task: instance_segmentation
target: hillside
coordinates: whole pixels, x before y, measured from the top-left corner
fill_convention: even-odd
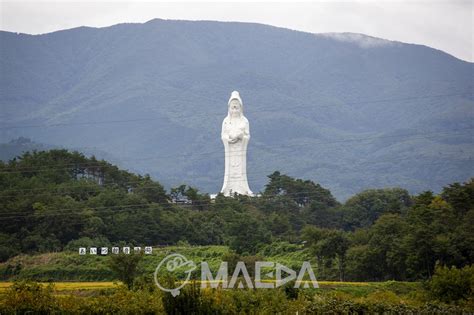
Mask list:
[[[321,278],[328,280],[349,279],[360,281],[411,280],[425,279],[432,275],[437,263],[461,268],[473,264],[474,240],[472,229],[474,222],[474,178],[468,182],[450,184],[438,195],[428,192],[413,196],[403,189],[370,189],[355,195],[342,204],[335,199],[329,190],[309,180],[299,179],[275,172],[270,175],[263,195],[256,197],[218,195],[214,200],[186,185],[167,193],[161,184],[148,177],[127,172],[106,161],[87,157],[77,152],[56,149],[51,151],[29,152],[7,163],[0,162],[0,220],[2,227],[0,234],[0,262],[4,262],[17,255],[67,251],[78,253],[78,247],[153,246],[225,245],[234,253],[248,258],[258,256],[271,257],[290,265],[307,254],[317,261]],[[24,272],[31,276],[76,280],[85,279],[82,268],[57,273],[52,266]],[[7,278],[16,274],[27,262],[0,265],[0,274]],[[107,275],[97,271],[89,279],[106,279]],[[211,257],[217,257],[226,254],[227,250]]]
[[[104,28],[81,27],[37,36],[0,31],[0,143],[20,136],[28,137],[37,142],[66,147],[96,147],[114,156],[120,166],[134,171],[150,174],[168,187],[183,183],[192,184],[204,192],[215,193],[221,188],[223,173],[223,149],[220,139],[221,123],[227,112],[226,103],[232,90],[240,90],[251,129],[248,168],[250,186],[254,192],[263,190],[268,175],[277,169],[292,176],[311,179],[328,187],[340,201],[368,187],[402,186],[414,194],[429,189],[438,191],[448,183],[465,180],[474,175],[473,118],[473,65],[429,47],[389,41],[357,34],[311,34],[257,24],[239,23],[172,21],[156,19],[143,24],[121,24]]]
[[[35,142],[28,138],[20,137],[16,139],[13,139],[7,143],[0,143],[0,160],[6,161],[22,156],[26,152],[41,151],[45,151],[55,149],[64,149],[64,147]],[[95,148],[80,147],[76,148],[70,148],[68,149],[80,152],[88,156],[94,156],[100,159],[105,159],[110,161],[114,161],[117,159],[110,154],[109,154],[99,149]]]

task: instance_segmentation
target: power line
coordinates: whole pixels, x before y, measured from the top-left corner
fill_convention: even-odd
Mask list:
[[[24,198],[28,197],[47,196],[45,197],[56,196],[68,196],[69,194],[100,193],[107,189],[115,189],[113,188],[124,189],[131,188],[133,193],[137,189],[152,189],[156,188],[156,184],[162,185],[158,182],[153,182],[155,184],[130,187],[123,187],[122,184],[140,184],[140,181],[126,181],[119,184],[113,183],[101,185],[92,180],[86,184],[90,184],[98,185],[93,188],[83,189],[88,187],[82,186],[70,185],[58,187],[44,188],[20,189],[7,189],[9,194],[0,194],[0,200],[4,199],[20,197]],[[272,171],[264,172],[252,172],[251,176],[247,176],[249,181],[254,181],[262,178],[262,176],[268,177]],[[396,164],[404,161],[411,161],[415,158],[409,157],[403,158],[396,158]],[[441,161],[434,163],[423,163],[423,165],[437,165],[444,164],[447,162]],[[394,160],[378,160],[377,163],[392,162]],[[33,191],[40,191],[37,193],[22,193],[26,191],[28,192]],[[242,180],[230,180],[227,182],[239,182]],[[374,162],[362,162],[366,164]],[[185,186],[192,187],[190,184]],[[14,194],[17,192],[22,194]],[[52,191],[50,193],[46,191]]]
[[[27,191],[41,191],[52,190],[49,188],[35,188],[33,189],[19,189],[9,190],[9,192],[13,192],[20,191],[22,192]],[[82,187],[77,187],[74,185],[67,185],[69,186],[58,187],[52,188],[55,190],[59,190],[71,188],[76,189],[78,189]],[[116,183],[111,183],[108,185],[100,185],[100,188],[107,187],[115,187],[120,188],[120,185]],[[121,184],[138,184],[142,182],[138,178],[137,180],[124,182],[120,183]],[[15,197],[15,195],[11,194],[7,195],[0,195],[0,199],[1,198]],[[37,194],[31,194],[29,195],[22,195],[24,196],[39,195]],[[145,186],[138,186],[140,187],[135,187],[138,188],[145,188]],[[96,190],[95,188],[94,190],[90,190],[89,192],[95,192]],[[412,158],[408,157],[407,158],[403,160],[409,160]],[[58,195],[64,195],[64,191],[63,193],[58,193]],[[152,185],[151,184],[150,188],[156,186]],[[76,191],[70,190],[68,191],[72,192]],[[82,190],[81,192],[88,192],[83,190]],[[252,173],[253,176],[257,173]],[[397,161],[401,161],[399,158]],[[247,177],[251,179],[253,178],[251,177]]]
[[[141,206],[166,205],[170,205],[174,203],[170,202],[161,202],[157,203],[153,202],[154,203],[145,203],[128,205],[112,206],[104,206],[96,208],[90,207],[85,206],[84,208],[66,209],[67,210],[86,210],[102,208],[109,210],[109,208],[127,208]],[[310,194],[314,194],[314,191],[300,191],[302,192],[290,193],[284,193],[282,196],[288,196]],[[265,200],[265,199],[269,200],[280,197],[280,196],[268,196],[262,195],[258,197],[256,196],[252,197],[261,200]],[[198,206],[202,204],[207,204],[207,201],[194,201],[193,206]],[[429,163],[424,165],[438,165],[444,162],[441,161],[437,163]],[[0,212],[0,219],[1,215],[13,213],[14,212]],[[41,195],[50,196],[54,194],[36,194]],[[233,204],[235,201],[229,201],[228,204]],[[407,159],[398,159],[397,161],[409,160]],[[281,179],[276,183],[281,183],[283,179]],[[323,189],[328,190],[321,186],[319,186]],[[235,182],[240,181],[239,179]],[[53,209],[56,210],[61,210],[59,209]],[[144,188],[143,186],[139,188]],[[25,215],[30,215],[29,213]],[[35,196],[34,194],[31,196]],[[23,217],[23,215],[19,217]]]
[[[151,117],[121,120],[111,120],[97,121],[81,122],[59,123],[44,125],[22,125],[6,126],[0,127],[0,130],[28,128],[46,128],[53,127],[91,125],[138,122],[159,120],[163,119],[163,115],[162,117],[150,118]],[[471,92],[430,95],[414,96],[399,98],[393,98],[374,100],[351,102],[345,102],[344,105],[353,105],[368,104],[389,102],[396,101],[409,101],[418,99],[437,98],[455,96],[469,95],[473,93],[471,90]],[[313,108],[333,108],[337,105],[321,105],[317,106],[311,105],[302,105],[300,106],[294,106],[290,109]],[[211,116],[225,116],[225,114],[218,113],[212,114],[207,113],[203,114],[194,114],[189,116],[183,115],[175,118],[186,118],[200,116],[208,117]],[[245,113],[252,114],[266,112],[275,112],[275,109],[247,111]]]
[[[166,205],[168,206],[177,204],[170,202],[159,202],[157,203],[153,202],[149,203],[132,204],[109,206],[91,207],[85,206],[82,208],[61,208],[49,209],[47,213],[31,213],[18,215],[6,216],[2,215],[9,214],[13,214],[18,212],[0,212],[0,219],[10,218],[37,217],[43,217],[49,215],[61,215],[80,214],[72,212],[64,213],[66,211],[83,211],[96,210],[97,214],[101,213],[101,210],[110,211],[114,212],[110,214],[114,214],[119,211],[131,211],[130,208],[138,208],[143,206],[150,207],[158,205],[158,206],[162,206]],[[306,197],[305,195],[309,194],[315,196],[318,192],[310,191],[300,191],[302,192],[290,193],[286,193],[281,195],[261,196],[254,196],[249,198],[255,198],[258,200],[268,200],[277,199],[278,197],[293,196],[297,196]],[[188,206],[193,206],[212,205],[208,201],[195,201]],[[229,204],[235,204],[236,199],[231,200],[227,199],[223,203],[221,200],[220,204],[228,205]],[[117,208],[119,210],[111,210]],[[242,201],[241,198],[238,202]],[[225,198],[231,198],[230,196]]]
[[[75,193],[77,189],[86,188],[84,187],[79,187],[74,184],[65,186],[50,188],[15,189],[7,189],[8,192],[22,192],[20,197],[44,195],[46,196],[57,195],[63,195],[67,192]],[[91,184],[96,184],[95,189],[77,191],[77,193],[86,192],[94,192],[102,190],[108,188],[135,189],[150,188],[156,188],[156,184],[159,184],[158,180],[149,185],[126,187],[120,185],[127,184],[139,184],[143,182],[138,180],[130,181],[126,181],[119,183],[121,184],[116,183],[104,184],[99,184],[92,179],[92,180],[86,183]],[[26,191],[39,191],[43,191],[47,190],[51,191],[55,190],[60,191],[64,191],[53,194],[46,193],[44,194],[38,193],[26,194],[22,193]],[[249,177],[247,173],[247,180],[248,179],[255,180],[257,175],[263,175],[267,176],[268,172],[272,171],[263,171],[261,172],[253,172]],[[5,195],[7,194],[0,194],[0,198],[5,197],[16,197],[16,194]],[[243,180],[228,180],[229,183],[234,182],[240,182]],[[243,172],[239,174],[242,175],[246,174],[247,172]],[[85,178],[86,181],[91,179]]]
[[[154,210],[149,207],[166,205],[168,206],[177,204],[170,202],[161,202],[157,203],[153,202],[151,203],[130,204],[122,205],[91,207],[85,206],[82,208],[65,208],[61,209],[57,208],[48,210],[48,213],[40,214],[42,213],[27,213],[18,215],[16,212],[0,212],[0,219],[26,218],[27,217],[39,217],[63,215],[68,216],[75,215],[79,215],[79,213],[68,212],[64,214],[64,211],[82,211],[95,210],[94,214],[101,215],[103,216],[102,209],[104,212],[111,211],[110,216],[122,211],[133,211],[136,207],[138,211],[143,205],[148,208],[145,210]],[[317,193],[313,191],[300,191],[302,192],[289,193],[285,193],[281,195],[270,195],[272,196],[265,195],[250,197],[254,200],[259,200],[270,201],[274,199],[278,201],[278,197],[293,196],[307,197],[308,193],[310,199],[316,197]],[[191,204],[185,204],[191,206],[211,205],[206,201],[195,201]],[[235,200],[226,199],[224,202],[220,201],[219,205],[235,204]],[[247,202],[247,199],[239,199],[238,202],[242,201]],[[431,165],[436,165],[440,163],[431,163]],[[8,214],[13,214],[17,214],[8,216]]]
[[[357,142],[362,141],[389,138],[396,138],[422,136],[410,139],[418,139],[433,135],[451,135],[451,132],[465,131],[474,129],[474,127],[466,127],[468,128],[451,129],[453,130],[425,133],[415,133],[400,135],[393,135],[361,137],[350,139],[346,139],[327,141],[322,141],[306,143],[290,144],[285,145],[285,147],[304,146],[312,145],[329,144],[350,142],[357,141]],[[164,155],[145,158],[133,159],[120,159],[119,163],[127,161],[132,161],[155,160],[172,158],[175,159],[179,157],[191,157],[207,155],[218,153],[222,154],[223,150],[212,151],[197,153],[191,153],[179,155]],[[10,171],[0,171],[0,174],[22,173],[35,172],[50,171],[54,169],[70,170],[70,167],[66,167],[60,166],[61,167],[35,168],[26,168]],[[118,167],[110,164],[108,165],[99,165],[105,162],[98,161],[99,164],[87,162],[81,163],[70,163],[69,165],[78,167],[82,165],[84,168],[88,167],[95,168]],[[238,150],[234,153],[244,152],[244,150]],[[194,159],[196,161],[203,159]]]
[[[101,185],[96,183],[96,189],[86,190],[80,190],[76,193],[90,192],[95,192],[109,188],[124,188],[141,189],[146,188],[144,189],[150,188],[148,189],[156,188],[156,184],[160,184],[156,181],[154,185],[148,185],[132,187],[123,187],[117,186],[119,185],[115,183],[108,185]],[[75,193],[77,192],[73,190],[67,190],[66,188],[65,192],[60,192],[51,194],[47,193],[43,194],[39,193],[25,194],[21,194],[21,197],[34,196],[42,195],[49,196],[59,195],[63,195],[67,192]],[[44,188],[32,189],[33,190],[62,190],[64,187],[58,187],[52,189],[48,188]],[[9,195],[0,194],[0,198],[11,197],[17,197],[13,194]],[[127,182],[123,182],[120,184],[125,184],[130,183],[134,184],[138,184],[141,182],[133,181],[129,181]],[[24,191],[23,189],[8,189],[9,192]],[[85,187],[79,187],[71,185],[70,187],[74,189],[80,189]],[[229,180],[226,182],[240,182],[243,180]],[[258,172],[253,174],[259,174]]]

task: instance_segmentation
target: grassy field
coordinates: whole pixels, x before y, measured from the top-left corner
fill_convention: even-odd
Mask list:
[[[60,293],[67,292],[73,292],[83,290],[90,290],[97,291],[107,289],[111,289],[118,288],[121,284],[118,282],[107,282],[54,282],[53,284],[56,292]],[[4,294],[15,282],[0,282],[0,294]],[[44,286],[51,284],[52,283],[40,283]]]
[[[397,282],[393,281],[383,282],[346,282],[324,281],[318,281],[319,288],[300,289],[303,291],[322,297],[336,297],[351,300],[364,300],[380,297],[385,299],[389,298],[396,302],[409,301],[413,304],[423,291],[421,283],[413,282]],[[108,281],[102,282],[56,282],[40,283],[44,288],[52,284],[54,289],[53,294],[59,296],[80,296],[82,297],[103,294],[102,292],[112,292],[124,287],[119,281],[112,282]],[[0,296],[4,295],[15,282],[0,282]],[[201,281],[193,281],[199,286]]]
[[[397,282],[393,281],[385,282],[346,282],[324,281],[317,281],[321,289],[330,289],[353,288],[363,288],[380,289],[394,285],[412,287],[418,287],[420,283],[414,282]],[[44,286],[51,284],[53,284],[56,291],[60,292],[62,291],[85,290],[100,290],[117,288],[122,284],[118,281],[105,281],[101,282],[38,282]],[[14,284],[14,282],[0,282],[0,293],[4,292]],[[194,281],[198,283],[202,281]],[[267,280],[266,282],[271,282]]]
[[[196,312],[198,314],[276,314],[326,314],[379,313],[402,314],[410,313],[443,314],[467,314],[474,311],[473,305],[466,303],[462,305],[448,305],[429,299],[421,283],[413,282],[347,282],[319,281],[320,288],[299,289],[295,290],[282,287],[275,289],[199,289],[199,282],[191,283],[181,289],[181,294],[176,298],[158,289],[152,284],[136,290],[129,290],[119,282],[103,281],[105,282],[78,282],[26,283],[0,282],[0,313],[16,313],[31,312],[48,313],[61,312],[74,314],[109,313],[137,314],[144,313],[168,314]]]
[[[318,278],[317,265],[306,249],[299,245],[282,243],[264,247],[253,259],[269,261],[281,264],[298,271],[304,261],[310,261],[318,280],[319,288],[306,288],[295,289],[291,286],[285,286],[274,289],[199,289],[200,283],[186,285],[178,299],[171,298],[165,292],[158,290],[152,279],[153,272],[162,259],[172,253],[180,253],[198,265],[204,260],[215,273],[220,264],[230,253],[226,246],[173,246],[156,248],[151,256],[145,255],[140,266],[143,277],[137,289],[129,290],[117,280],[108,266],[109,257],[96,255],[81,256],[75,251],[17,256],[0,265],[0,274],[3,280],[0,284],[0,313],[35,311],[47,313],[54,312],[79,313],[140,313],[145,312],[163,314],[170,310],[175,310],[184,305],[205,308],[203,313],[228,314],[254,313],[258,310],[268,314],[281,313],[323,313],[386,312],[397,314],[424,312],[429,313],[460,313],[473,310],[472,301],[468,301],[461,305],[447,305],[432,299],[421,282],[350,282],[328,281]],[[198,278],[200,271],[194,272]],[[181,311],[186,314],[190,309]],[[39,282],[23,282],[25,280]]]
[[[107,265],[109,257],[97,255],[79,255],[78,252],[66,251],[60,252],[31,255],[20,255],[12,258],[5,262],[0,264],[0,280],[5,281],[28,279],[45,282],[58,281],[115,281],[114,275]],[[211,245],[213,246],[171,246],[155,248],[152,255],[145,255],[140,267],[144,274],[152,274],[161,260],[171,253],[179,253],[198,264],[203,261],[207,262],[211,270],[217,270],[225,255],[229,254],[229,249],[225,246]],[[297,244],[264,249],[257,255],[264,260],[282,264],[297,271],[304,261],[310,261],[312,265],[316,264],[306,250]]]

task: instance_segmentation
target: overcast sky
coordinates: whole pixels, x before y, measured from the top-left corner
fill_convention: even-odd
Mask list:
[[[8,1],[0,0],[0,30],[33,34],[44,33],[81,26],[101,27],[126,22],[145,22],[153,18],[255,22],[315,33],[328,32],[348,32],[361,33],[377,37],[411,43],[421,44],[440,49],[461,59],[473,62],[473,6],[474,0],[432,0],[412,1],[394,0],[362,1],[329,1],[293,2],[285,1],[275,2],[267,1],[255,3],[246,1],[236,2],[221,1],[217,2],[181,1],[171,3],[160,1],[147,2],[141,1],[74,1],[68,0],[46,1]]]

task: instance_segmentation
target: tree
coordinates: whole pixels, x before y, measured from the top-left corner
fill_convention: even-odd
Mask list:
[[[229,227],[231,237],[230,244],[230,248],[240,254],[246,253],[253,254],[258,250],[259,245],[270,242],[270,233],[262,223],[252,215],[244,213],[245,214],[239,214],[235,217],[235,221],[230,224]]]
[[[180,185],[180,186],[172,188],[170,192],[170,197],[173,202],[177,203],[184,200],[188,201],[192,204],[194,208],[201,211],[208,210],[210,206],[210,196],[207,194],[201,194],[198,189],[190,186],[184,185]]]
[[[133,283],[139,272],[139,264],[143,258],[143,253],[133,253],[127,254],[121,253],[119,254],[110,256],[108,263],[109,268],[114,272],[118,279],[124,283],[129,290],[133,287]]]
[[[329,258],[335,257],[338,259],[339,277],[341,282],[345,280],[346,255],[347,250],[349,249],[350,243],[349,239],[346,232],[339,230],[330,230],[325,240],[327,248],[332,248],[332,256],[330,251]]]
[[[20,247],[20,242],[13,236],[8,234],[2,233],[0,233],[0,262],[4,262],[5,261],[9,258],[19,253]]]
[[[161,184],[152,180],[149,175],[146,175],[140,182],[137,187],[133,189],[133,192],[145,198],[147,202],[152,202],[161,204],[165,204],[169,201],[169,197],[167,195],[165,190]]]
[[[372,272],[377,280],[386,280],[390,279],[397,280],[405,280],[405,266],[406,252],[402,241],[408,230],[408,226],[401,216],[397,214],[383,214],[368,230],[370,237],[368,244],[368,252],[372,257],[369,258],[372,263]]]
[[[304,208],[303,213],[304,218],[307,223],[313,225],[323,228],[342,228],[342,213],[340,207],[336,207],[330,208],[324,206],[317,202],[313,202]]]
[[[412,203],[409,193],[405,189],[397,188],[391,188],[389,189],[372,189],[361,192],[347,200],[343,207],[344,223],[344,228],[350,230],[360,227],[367,227],[373,224],[379,216],[385,213],[396,213],[401,214],[405,213],[408,208]]]
[[[471,178],[470,181],[463,184],[455,183],[443,188],[441,195],[443,199],[453,206],[457,213],[463,215],[469,211],[469,210],[474,209],[474,178]]]
[[[270,180],[268,184],[265,186],[264,197],[277,196],[289,196],[298,206],[303,207],[310,204],[312,202],[318,203],[321,207],[333,207],[338,205],[338,203],[332,195],[330,191],[309,180],[295,179],[289,176],[280,174],[280,172],[276,171],[268,176]]]
[[[313,227],[306,227],[303,231],[302,235],[303,239],[307,242],[311,250],[316,256],[318,260],[318,267],[320,270],[321,274],[323,274],[324,259],[331,261],[336,257],[338,261],[339,280],[343,282],[345,278],[346,256],[347,250],[349,249],[350,241],[346,232],[340,230],[330,229],[324,229]]]
[[[403,251],[407,253],[406,264],[406,270],[408,277],[413,279],[426,278],[430,278],[433,272],[436,261],[449,265],[459,265],[462,261],[462,254],[459,250],[459,245],[455,243],[456,237],[456,228],[461,225],[462,220],[455,215],[454,210],[450,205],[439,196],[435,196],[429,205],[418,205],[408,210],[407,217],[408,228],[406,234],[403,239]]]
[[[292,233],[291,229],[292,230],[290,222],[288,216],[284,214],[277,214],[276,212],[272,212],[267,218],[267,222],[266,224],[268,228],[272,233],[273,237],[282,237],[287,236],[289,237]]]
[[[198,189],[188,186],[187,190],[185,191],[185,195],[191,202],[194,208],[201,211],[206,210],[209,208],[210,204],[210,196],[207,194],[200,194]]]

